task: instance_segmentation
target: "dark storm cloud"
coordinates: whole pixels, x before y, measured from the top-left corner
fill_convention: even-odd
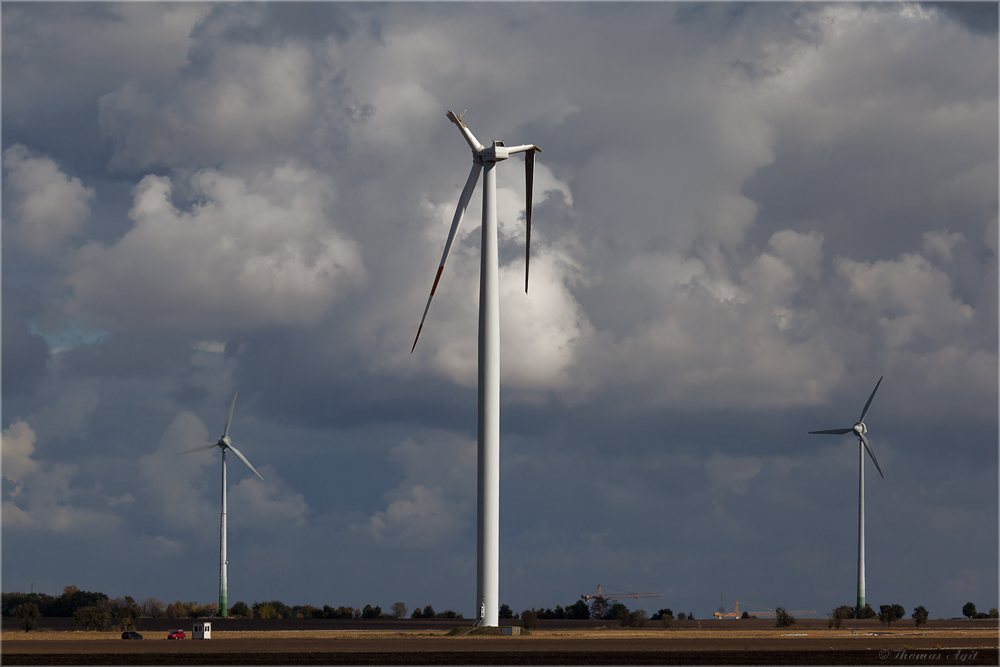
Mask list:
[[[965,27],[972,33],[987,36],[996,36],[998,28],[998,8],[995,2],[944,2],[936,3],[932,2],[926,4],[933,7],[943,15]]]
[[[3,395],[4,399],[18,395],[29,394],[35,390],[45,375],[49,352],[48,345],[43,337],[31,331],[28,323],[41,315],[43,308],[41,297],[29,290],[5,285],[3,291]]]
[[[523,294],[523,168],[516,158],[499,167],[503,392],[501,600],[517,608],[570,603],[599,582],[665,593],[663,605],[708,616],[718,594],[804,609],[851,602],[856,553],[857,441],[805,433],[851,424],[879,375],[886,376],[867,423],[886,478],[869,479],[869,590],[873,600],[925,605],[943,617],[996,589],[996,37],[952,20],[964,11],[918,5],[788,4],[332,4],[129,5],[77,6],[74,11],[4,4],[4,151],[20,144],[3,176],[37,158],[46,179],[21,179],[25,199],[57,184],[87,216],[55,217],[45,255],[15,254],[7,233],[21,221],[4,210],[4,589],[39,581],[37,567],[55,573],[47,591],[70,583],[114,593],[210,601],[216,584],[211,566],[157,586],[155,572],[217,559],[218,456],[171,457],[217,437],[236,386],[240,388],[232,436],[267,481],[230,467],[230,599],[386,606],[397,600],[468,612],[474,583],[476,343],[480,195],[469,208],[416,351],[410,348],[471,159],[443,111],[458,111],[480,139],[537,142],[531,293]],[[911,576],[929,563],[964,563],[961,576],[938,571],[916,590]],[[114,556],[101,563],[99,543],[141,556],[146,571],[129,570]],[[46,375],[34,326],[59,345]],[[8,370],[23,379],[13,400],[8,400]]]
[[[356,8],[338,3],[318,3],[307,2],[264,5],[221,5],[213,7],[212,11],[192,32],[192,37],[207,49],[211,47],[211,38],[216,37],[232,42],[261,43],[276,43],[288,38],[322,41],[330,37],[340,42],[347,41],[363,20]]]

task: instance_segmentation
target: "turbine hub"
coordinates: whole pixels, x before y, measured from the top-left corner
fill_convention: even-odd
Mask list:
[[[856,435],[863,435],[867,433],[867,428],[863,422],[860,422],[854,425],[853,430]]]
[[[231,443],[231,439],[226,435],[219,439],[218,445],[223,448],[227,448]]]

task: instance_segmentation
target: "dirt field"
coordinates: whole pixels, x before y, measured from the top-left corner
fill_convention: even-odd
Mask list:
[[[534,630],[530,635],[510,637],[446,637],[444,630],[333,630],[214,632],[211,640],[166,641],[165,633],[145,631],[143,641],[123,641],[117,633],[77,632],[3,633],[2,662],[10,665],[97,664],[120,665],[590,665],[725,664],[998,664],[998,635],[996,626],[959,628],[945,627],[839,630],[822,627],[776,628],[707,628],[630,630],[611,628]]]

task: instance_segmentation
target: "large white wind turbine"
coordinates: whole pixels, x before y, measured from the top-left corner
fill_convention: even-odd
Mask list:
[[[484,180],[482,226],[478,358],[478,474],[477,525],[477,625],[498,626],[499,530],[499,462],[500,370],[496,169],[498,163],[517,153],[525,153],[526,177],[526,224],[527,230],[525,292],[528,287],[528,263],[530,256],[530,239],[534,156],[542,150],[533,144],[508,147],[501,141],[494,141],[490,147],[482,146],[459,116],[448,110],[447,116],[460,130],[472,150],[474,163],[460,198],[440,263],[411,352],[416,345],[447,259],[481,172]]]
[[[263,481],[262,477],[241,452],[232,445],[228,434],[238,393],[237,388],[226,420],[223,434],[216,443],[198,447],[174,455],[175,457],[195,452],[208,450],[218,446],[222,452],[222,481],[221,504],[221,528],[220,579],[219,616],[224,617],[228,616],[227,597],[227,482],[226,451],[231,451]]]
[[[859,615],[865,606],[865,549],[864,476],[865,450],[867,450],[881,477],[884,478],[870,442],[866,437],[867,429],[864,420],[882,380],[881,376],[866,404],[857,423],[852,427],[848,428],[817,431],[809,434],[823,434],[840,435],[852,433],[859,438],[860,465],[859,500],[859,546],[857,608]]]

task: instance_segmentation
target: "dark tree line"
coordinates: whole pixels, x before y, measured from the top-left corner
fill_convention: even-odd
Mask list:
[[[42,593],[28,593],[14,592],[2,594],[2,615],[7,616],[13,616],[17,607],[23,604],[32,604],[36,605],[41,616],[48,617],[72,617],[78,609],[85,607],[100,606],[108,602],[109,598],[106,594],[98,592],[81,591],[75,586],[65,586],[62,595],[55,597]]]

